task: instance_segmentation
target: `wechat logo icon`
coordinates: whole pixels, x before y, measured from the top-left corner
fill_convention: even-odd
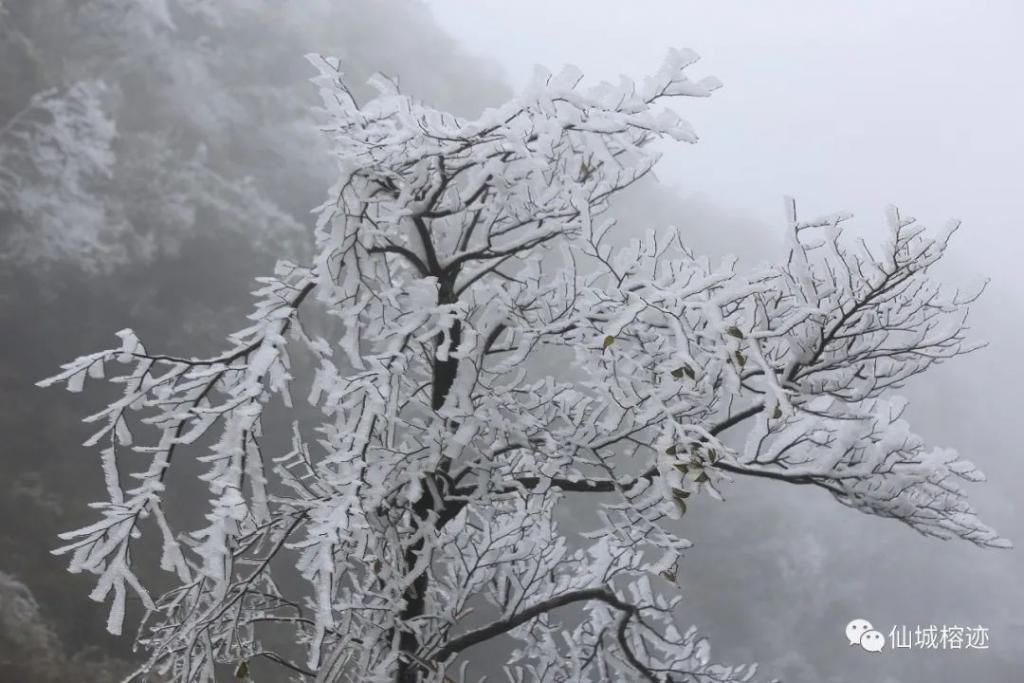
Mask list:
[[[866,651],[875,653],[880,652],[884,649],[886,643],[885,636],[874,628],[870,622],[864,619],[854,619],[846,625],[845,633],[850,645],[858,645]]]

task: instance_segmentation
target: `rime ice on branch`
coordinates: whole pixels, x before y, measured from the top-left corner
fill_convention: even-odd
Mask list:
[[[504,671],[510,681],[747,681],[755,669],[711,663],[707,641],[678,621],[675,566],[688,543],[663,522],[684,513],[689,496],[717,492],[729,476],[748,475],[819,487],[859,511],[897,519],[924,534],[1001,547],[1007,543],[978,519],[955,481],[981,479],[974,467],[948,450],[929,450],[900,417],[903,404],[889,392],[936,363],[968,351],[963,318],[971,298],[937,285],[927,273],[947,247],[892,211],[890,242],[872,250],[842,238],[841,215],[803,223],[789,204],[789,258],[745,273],[691,254],[676,229],[650,232],[614,250],[608,200],[647,174],[658,160],[648,144],[663,137],[694,143],[691,127],[660,103],[675,96],[708,96],[719,83],[685,76],[696,55],[674,50],[658,73],[643,81],[583,87],[577,70],[537,74],[528,89],[507,104],[466,121],[403,96],[392,81],[376,77],[377,97],[356,103],[334,61],[312,56],[325,106],[325,130],[341,173],[316,226],[317,257],[306,267],[283,263],[262,284],[251,326],[233,336],[221,356],[180,359],[150,352],[127,330],[119,348],[78,359],[45,384],[65,382],[72,391],[114,367],[124,397],[88,420],[105,424],[88,445],[101,445],[109,500],[97,504],[100,520],[65,536],[72,570],[97,574],[96,600],[112,595],[110,630],[120,632],[127,591],[138,593],[149,613],[139,640],[150,656],[147,666],[183,682],[214,681],[214,663],[269,660],[297,679],[328,681],[463,681],[474,646],[502,635],[516,644]],[[205,527],[181,532],[162,510],[167,471],[204,436],[213,446],[199,451],[209,491]],[[323,414],[315,431],[295,421],[289,453],[264,451],[261,414],[276,394],[289,410],[296,385]],[[131,548],[146,528],[163,537],[163,568],[176,576],[177,587],[152,598],[135,572]],[[595,492],[600,524],[580,539],[568,539],[554,520],[560,505]],[[266,649],[267,632],[286,628],[307,651],[302,662]],[[315,337],[301,323],[316,314],[338,318],[338,338]],[[288,354],[296,347],[316,361],[312,378],[295,379]],[[749,430],[745,449],[732,450],[718,437],[739,427]],[[546,356],[567,360],[561,374],[538,367]],[[585,618],[561,619],[571,606]]]

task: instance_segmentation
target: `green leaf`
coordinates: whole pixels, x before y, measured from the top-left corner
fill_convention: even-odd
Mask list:
[[[581,161],[579,175],[579,180],[586,180],[589,176],[591,171],[591,167],[587,163],[585,160]]]
[[[668,447],[665,452],[669,455],[676,455],[678,452],[677,448],[674,444],[673,446]]]
[[[696,376],[693,368],[687,364],[685,364],[671,371],[672,376],[678,379],[685,376],[692,380],[694,380]]]
[[[686,515],[687,507],[684,498],[678,494],[684,493],[678,490],[674,490],[673,493],[674,502],[678,508],[680,516]]]
[[[773,419],[780,419],[782,416],[782,411],[780,407],[781,406],[776,405],[773,411],[772,416]]]
[[[737,363],[740,368],[744,367],[746,363],[746,358],[741,352],[737,351],[736,356]]]
[[[717,461],[718,457],[717,451],[714,449],[709,449],[709,459],[711,463],[715,463]]]
[[[610,335],[604,338],[602,346],[603,349],[606,349],[612,345],[615,341],[615,337]]]
[[[700,483],[707,482],[709,479],[708,475],[702,469],[695,478],[695,482]]]
[[[693,369],[686,365],[684,365],[672,371],[672,376],[676,378],[677,380],[682,378],[684,375],[692,380],[696,379],[697,375],[693,371]]]
[[[242,680],[248,680],[250,676],[248,664],[246,660],[242,660],[238,665],[234,673],[235,678]]]
[[[739,339],[743,339],[744,338],[743,334],[739,328],[735,325],[732,325],[725,330],[729,335]]]

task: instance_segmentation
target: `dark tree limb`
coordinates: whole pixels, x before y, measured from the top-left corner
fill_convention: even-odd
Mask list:
[[[652,683],[662,683],[660,679],[638,659],[626,639],[626,632],[630,621],[639,611],[638,607],[622,600],[606,587],[600,587],[567,592],[545,600],[507,618],[462,635],[451,640],[427,658],[432,661],[443,662],[469,648],[498,636],[505,634],[526,623],[550,611],[579,602],[597,601],[602,602],[622,612],[617,629],[617,640],[627,660],[644,678]]]

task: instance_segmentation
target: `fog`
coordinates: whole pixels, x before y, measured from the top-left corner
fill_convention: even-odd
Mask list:
[[[112,345],[115,331],[130,326],[169,352],[198,353],[217,348],[224,334],[243,326],[253,277],[267,273],[275,256],[302,254],[312,207],[321,202],[334,172],[314,129],[307,51],[338,55],[351,82],[361,85],[375,70],[397,76],[404,90],[466,116],[497,103],[524,83],[534,65],[578,64],[590,80],[643,75],[657,66],[667,47],[691,47],[703,56],[693,71],[717,76],[725,87],[706,100],[688,99],[676,107],[702,138],[696,145],[665,145],[657,180],[634,189],[614,207],[624,232],[675,223],[695,250],[717,256],[736,252],[747,265],[781,254],[784,196],[794,196],[803,214],[855,211],[854,231],[870,240],[882,237],[885,205],[892,203],[936,229],[952,217],[963,221],[941,276],[966,285],[992,279],[970,317],[975,336],[990,346],[932,371],[906,388],[913,427],[933,444],[955,447],[985,470],[990,481],[968,487],[981,516],[1017,544],[1024,544],[1017,488],[1024,474],[1018,455],[1017,388],[1024,385],[1019,353],[1022,325],[1019,217],[1024,215],[1024,90],[1022,80],[1024,10],[1016,2],[704,3],[665,0],[629,4],[578,0],[502,3],[465,0],[314,2],[287,6],[263,0],[230,0],[208,15],[195,13],[196,1],[167,2],[174,26],[129,0],[3,0],[0,26],[0,128],[42,90],[90,78],[111,81],[102,106],[118,127],[111,179],[87,185],[72,216],[84,235],[73,249],[37,226],[67,224],[67,215],[31,214],[0,191],[0,233],[6,255],[0,263],[0,384],[3,473],[0,486],[0,681],[107,681],[134,659],[125,642],[103,634],[104,607],[88,600],[89,577],[65,575],[63,558],[49,556],[57,532],[82,524],[103,486],[95,456],[78,445],[90,432],[77,423],[105,397],[44,392],[32,384],[75,356]],[[682,615],[710,635],[716,659],[761,662],[764,680],[776,676],[791,683],[1013,681],[1024,675],[1024,561],[1019,550],[998,551],[924,538],[892,520],[864,516],[817,492],[776,482],[738,480],[724,490],[726,501],[697,500],[680,529],[695,544],[681,564]],[[848,645],[842,629],[859,616],[887,633],[892,625],[980,625],[990,629],[988,650],[866,652]],[[35,183],[53,197],[66,189],[40,174]],[[6,162],[29,178],[23,155]]]

